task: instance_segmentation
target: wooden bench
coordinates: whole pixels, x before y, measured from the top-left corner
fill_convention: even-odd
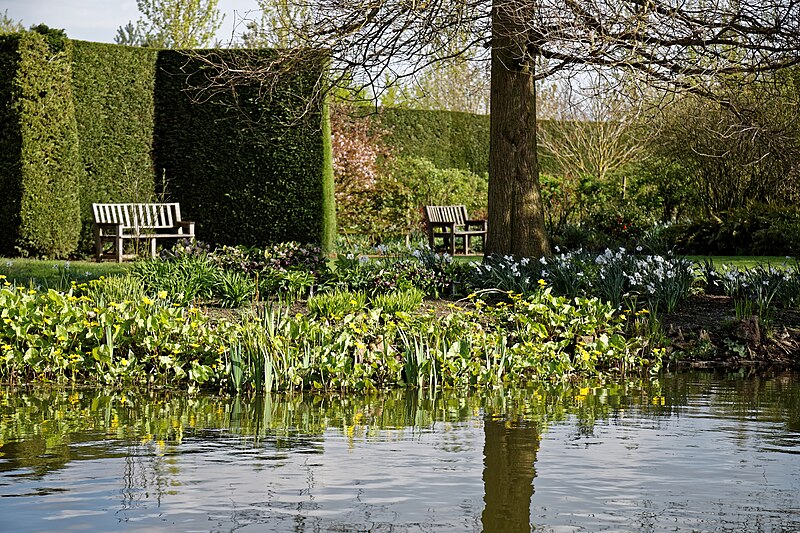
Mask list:
[[[463,253],[468,255],[470,248],[470,238],[475,237],[480,237],[484,246],[487,229],[487,220],[468,220],[467,211],[465,205],[453,205],[449,206],[425,206],[424,210],[429,240],[431,249],[435,249],[435,238],[442,238],[445,246],[453,256],[456,251],[456,239],[460,237],[463,241]]]
[[[92,203],[96,254],[96,259],[99,263],[104,259],[113,259],[119,262],[123,261],[123,245],[125,240],[149,240],[151,257],[156,257],[156,240],[161,239],[195,239],[195,223],[181,220],[179,203],[124,203],[116,204]],[[104,252],[104,245],[107,241],[113,244],[110,252]]]

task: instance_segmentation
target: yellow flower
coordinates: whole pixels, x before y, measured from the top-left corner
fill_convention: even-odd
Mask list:
[[[544,286],[546,285],[546,281],[544,279],[540,278],[538,281],[538,284],[543,287]]]
[[[153,304],[153,300],[152,300],[146,296],[145,295],[142,299],[142,301],[145,305],[149,305]]]
[[[160,299],[165,299],[167,296],[167,291],[163,290],[158,292],[157,297]]]

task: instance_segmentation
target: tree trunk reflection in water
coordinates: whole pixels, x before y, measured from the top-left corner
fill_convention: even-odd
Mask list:
[[[531,531],[530,514],[531,501],[534,490],[535,462],[539,444],[539,435],[538,426],[533,422],[522,420],[509,420],[490,416],[485,417],[484,424],[485,441],[483,478],[485,493],[485,506],[482,516],[482,526],[485,533],[518,532]]]

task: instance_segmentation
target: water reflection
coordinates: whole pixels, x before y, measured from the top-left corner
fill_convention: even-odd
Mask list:
[[[523,419],[509,419],[490,414],[484,421],[485,444],[484,451],[484,468],[483,475],[485,498],[485,506],[482,516],[483,531],[504,532],[522,532],[531,530],[530,506],[534,483],[536,455],[539,445],[539,432],[536,422]]]
[[[74,528],[113,530],[328,531],[335,530],[439,531],[620,530],[626,531],[721,530],[756,524],[763,531],[800,529],[800,461],[800,383],[793,373],[753,374],[740,372],[667,375],[656,381],[596,382],[470,394],[397,391],[366,396],[304,394],[252,397],[191,396],[169,391],[144,392],[34,387],[0,389],[0,531],[47,531]],[[710,479],[731,481],[725,487]]]

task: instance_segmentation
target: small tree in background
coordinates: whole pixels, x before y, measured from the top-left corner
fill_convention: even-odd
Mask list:
[[[332,106],[331,120],[333,163],[335,186],[335,196],[337,207],[337,222],[340,232],[347,234],[373,234],[377,231],[376,210],[375,206],[377,185],[380,178],[379,169],[379,161],[389,155],[382,143],[382,133],[372,131],[370,116],[360,116],[355,110],[342,106]]]
[[[224,18],[217,7],[219,0],[137,0],[137,6],[142,15],[135,25],[131,22],[118,29],[114,40],[118,44],[159,48],[201,48],[211,43]]]
[[[667,113],[659,113],[649,120],[648,125],[652,132],[651,150],[663,160],[678,162],[690,171],[691,185],[699,194],[701,210],[708,216],[758,203],[777,205],[792,205],[800,201],[800,116],[796,91],[791,79],[777,79],[768,86],[753,84],[746,89],[736,86],[727,89],[727,98],[722,102],[715,102],[689,95],[676,99]],[[781,87],[781,92],[776,94],[775,85]]]
[[[0,14],[0,35],[19,32],[24,30],[22,23],[13,19],[8,16],[7,10],[5,10],[1,16]]]

